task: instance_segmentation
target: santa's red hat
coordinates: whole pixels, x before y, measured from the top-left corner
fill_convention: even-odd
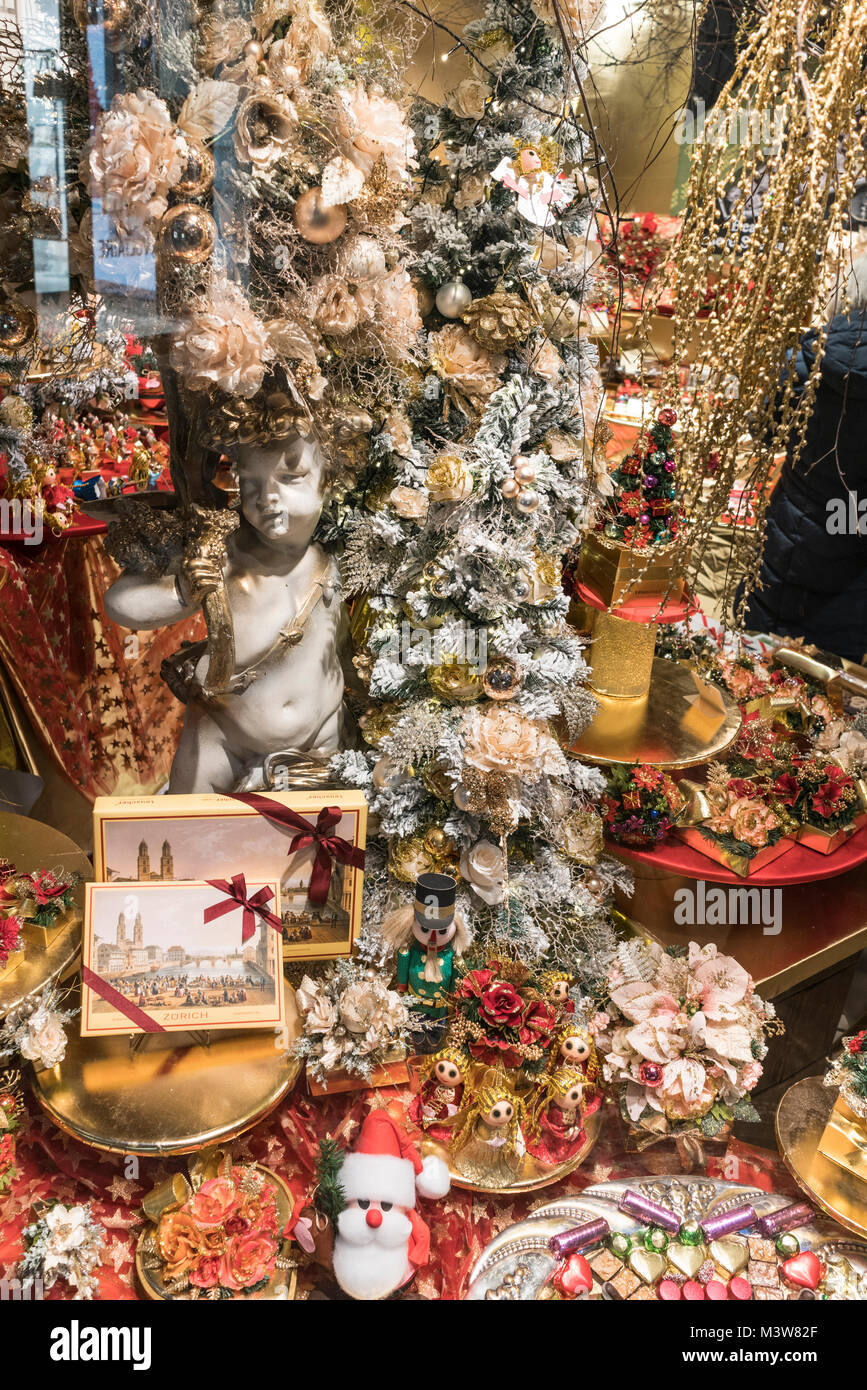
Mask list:
[[[346,1156],[340,1171],[340,1181],[347,1201],[362,1200],[393,1203],[406,1208],[415,1208],[416,1196],[438,1198],[448,1193],[450,1182],[447,1164],[432,1154],[422,1160],[415,1145],[406,1133],[384,1109],[368,1113],[363,1123],[356,1149]]]

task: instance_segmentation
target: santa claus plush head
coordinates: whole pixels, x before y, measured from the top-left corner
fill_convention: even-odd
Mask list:
[[[447,1164],[433,1155],[422,1160],[414,1143],[385,1110],[378,1110],[366,1116],[355,1150],[346,1156],[339,1174],[346,1206],[337,1219],[333,1258],[334,1273],[341,1288],[353,1298],[372,1301],[386,1296],[411,1278],[416,1269],[428,1262],[429,1230],[415,1209],[416,1196],[436,1198],[446,1195],[450,1182]]]

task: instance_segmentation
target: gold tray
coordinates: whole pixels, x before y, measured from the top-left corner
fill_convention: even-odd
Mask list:
[[[167,1292],[158,1271],[147,1267],[147,1252],[142,1248],[155,1226],[149,1223],[140,1235],[136,1246],[135,1266],[140,1286],[146,1298],[152,1301],[194,1301],[188,1293],[171,1295]],[[287,1299],[294,1300],[297,1281],[297,1270],[293,1268],[289,1270],[276,1269],[267,1286],[254,1294],[237,1294],[231,1300],[223,1298],[219,1301],[250,1301],[271,1300],[277,1297],[277,1289],[284,1285],[288,1288]],[[277,1213],[280,1230],[284,1229],[292,1214],[294,1205],[293,1197],[286,1183],[275,1173],[263,1165],[255,1164],[256,1169],[268,1178],[276,1190]],[[287,1258],[290,1248],[290,1242],[283,1239],[278,1258]]]
[[[84,893],[83,882],[75,891],[75,906],[61,923],[44,936],[49,945],[43,946],[43,930],[31,924],[25,924],[23,935],[25,950],[12,957],[6,970],[0,970],[0,1018],[71,970],[80,951]],[[80,874],[84,880],[92,879],[92,868],[85,854],[73,841],[53,828],[33,819],[0,813],[0,855],[10,860],[21,874],[58,867]]]
[[[592,723],[567,750],[592,762],[604,765],[615,763],[635,764],[647,763],[664,768],[688,768],[721,756],[736,738],[741,726],[741,715],[734,701],[722,691],[726,714],[722,725],[705,735],[688,699],[697,694],[689,668],[662,658],[654,658],[649,695],[635,698],[615,698],[596,694],[598,709]]]
[[[286,1033],[278,1037],[273,1030],[215,1033],[209,1044],[191,1042],[188,1034],[167,1033],[142,1035],[143,1043],[133,1052],[128,1035],[82,1038],[73,1027],[62,1064],[35,1072],[33,1086],[36,1097],[53,1122],[64,1132],[98,1149],[143,1155],[182,1154],[235,1138],[272,1111],[295,1082],[302,1066],[300,1059],[283,1056],[285,1047],[301,1032],[294,990],[285,983]]]
[[[527,1154],[524,1158],[520,1175],[516,1175],[515,1181],[505,1186],[488,1186],[472,1183],[454,1171],[449,1161],[449,1149],[429,1139],[423,1140],[421,1146],[422,1157],[433,1154],[443,1159],[449,1167],[452,1186],[464,1190],[492,1196],[513,1197],[547,1187],[561,1180],[581,1165],[585,1160],[597,1141],[601,1126],[602,1106],[585,1122],[585,1144],[571,1159],[554,1167],[546,1167]]]
[[[785,1092],[778,1106],[775,1123],[777,1143],[786,1166],[799,1185],[814,1203],[843,1226],[862,1237],[867,1237],[867,1183],[848,1169],[839,1165],[820,1153],[818,1147],[836,1100],[836,1089],[823,1086],[823,1077],[817,1076],[799,1080]]]

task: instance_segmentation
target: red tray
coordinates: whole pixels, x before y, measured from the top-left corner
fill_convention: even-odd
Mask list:
[[[640,850],[609,841],[607,847],[624,859],[692,878],[747,887],[776,886],[809,882],[838,876],[867,861],[867,825],[858,830],[835,852],[825,855],[794,842],[789,851],[756,873],[743,877],[679,841],[672,840],[652,850]]]
[[[625,620],[646,624],[651,623],[674,623],[682,621],[699,610],[699,605],[691,595],[685,595],[680,598],[666,601],[661,608],[659,595],[642,595],[638,594],[612,605],[611,615]],[[608,605],[593,589],[578,581],[575,585],[575,593],[580,600],[597,611],[608,612]]]

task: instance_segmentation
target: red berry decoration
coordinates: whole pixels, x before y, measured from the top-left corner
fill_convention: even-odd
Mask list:
[[[678,417],[675,411],[671,408],[666,407],[659,412],[659,420],[663,425],[670,426],[676,423]]]
[[[799,1288],[812,1290],[816,1289],[824,1273],[824,1266],[814,1251],[806,1250],[782,1263],[781,1270],[783,1276],[790,1285]]]
[[[585,1293],[589,1293],[593,1285],[593,1273],[586,1259],[579,1253],[573,1253],[556,1270],[552,1281],[555,1288],[562,1298],[573,1299]]]

